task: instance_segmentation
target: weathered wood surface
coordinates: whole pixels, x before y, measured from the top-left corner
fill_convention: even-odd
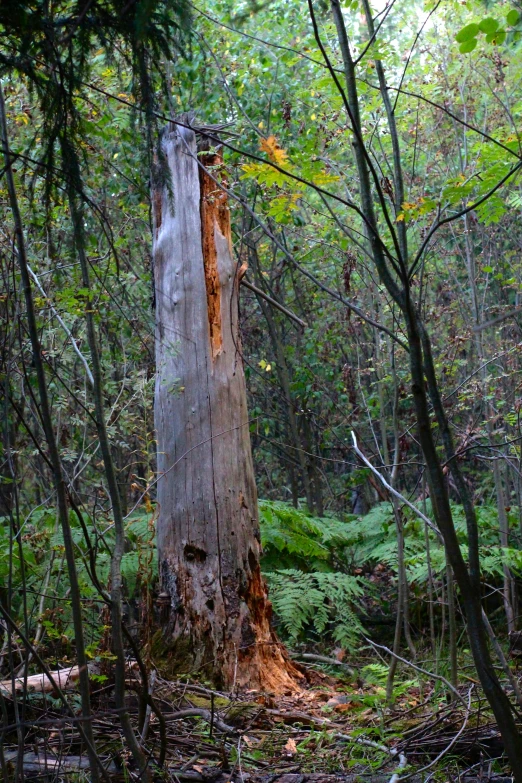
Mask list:
[[[23,677],[14,679],[14,693],[19,694],[25,691],[28,693],[41,692],[48,693],[55,690],[55,686],[49,677],[45,673],[28,676],[26,681]],[[72,667],[54,671],[50,671],[55,684],[62,690],[66,690],[76,687],[79,677],[79,666]],[[13,681],[10,679],[0,681],[0,690],[4,696],[13,696]]]
[[[260,545],[256,490],[251,452],[245,382],[238,328],[238,283],[231,245],[228,198],[211,177],[219,178],[220,156],[207,154],[198,159],[212,170],[210,176],[198,168],[195,133],[185,128],[170,128],[163,138],[163,148],[171,175],[171,192],[166,185],[154,191],[154,258],[156,301],[156,359],[155,420],[158,449],[158,543],[161,587],[170,597],[165,638],[176,644],[172,654],[184,661],[186,671],[208,664],[204,672],[225,686],[265,687],[274,690],[293,686],[288,673],[299,676],[273,636],[269,621],[270,607],[259,567]]]
[[[24,776],[28,773],[36,773],[40,779],[43,775],[52,773],[53,777],[59,774],[68,773],[77,773],[82,770],[90,769],[89,759],[85,756],[56,756],[43,749],[39,752],[25,752],[22,756]],[[4,759],[7,764],[14,765],[17,763],[19,756],[18,751],[14,750],[4,751]],[[103,766],[111,775],[124,772],[113,761],[103,761]]]

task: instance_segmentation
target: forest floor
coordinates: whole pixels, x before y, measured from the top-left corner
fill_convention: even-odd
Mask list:
[[[507,782],[510,773],[502,761],[502,743],[484,701],[471,679],[459,691],[461,698],[449,702],[443,689],[425,685],[422,692],[413,680],[401,682],[392,709],[384,706],[382,686],[362,682],[354,672],[336,677],[318,670],[313,677],[313,684],[299,692],[278,697],[253,692],[235,695],[214,691],[197,681],[168,681],[155,676],[149,684],[159,714],[147,709],[144,715],[147,745],[154,760],[165,754],[165,769],[158,779],[218,783],[328,783],[336,780],[380,783],[429,780],[454,781],[471,780]],[[41,781],[88,781],[88,764],[76,726],[52,694],[28,694],[23,705],[25,728],[23,753],[25,778],[37,777]],[[99,755],[113,780],[138,780],[133,762],[126,753],[112,699],[112,685],[103,682],[93,696],[94,728]],[[15,732],[4,735],[2,769],[7,780],[19,754]],[[141,685],[133,668],[129,672],[129,710],[137,727],[139,708],[137,695]],[[14,720],[14,702],[5,698],[4,705]]]

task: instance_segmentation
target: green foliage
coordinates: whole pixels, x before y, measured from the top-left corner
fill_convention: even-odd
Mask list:
[[[264,550],[263,569],[270,585],[272,599],[277,618],[291,642],[308,638],[311,632],[352,649],[361,631],[359,598],[374,594],[375,587],[363,576],[356,577],[349,573],[356,565],[358,572],[370,571],[381,563],[393,572],[397,570],[397,539],[393,509],[390,503],[378,503],[363,517],[352,515],[343,520],[332,518],[316,518],[302,510],[281,502],[262,500],[260,504],[261,533]],[[401,515],[405,538],[405,561],[408,580],[413,591],[422,593],[426,588],[430,571],[435,579],[442,577],[446,567],[446,558],[440,539],[430,529],[430,562],[428,562],[423,523],[408,509],[402,508]],[[514,575],[522,575],[522,552],[515,547],[503,548],[498,545],[498,519],[496,506],[482,505],[477,511],[481,543],[480,554],[483,577],[493,580],[502,578],[504,565],[508,565]],[[463,556],[467,557],[466,523],[462,507],[454,503],[452,511]],[[517,529],[516,513],[513,509],[510,516],[512,528]],[[432,515],[430,499],[426,503],[426,514]]]
[[[384,686],[386,683],[388,675],[388,666],[379,662],[368,664],[361,669],[361,674],[367,682],[375,685]]]
[[[346,574],[317,572],[307,573],[293,569],[282,569],[278,571],[265,573],[270,589],[270,596],[277,616],[291,643],[301,640],[306,632],[306,638],[310,639],[310,633],[315,633],[320,640],[329,637],[346,648],[353,648],[363,628],[354,610],[357,598],[361,597],[363,593],[362,585],[357,578]]]
[[[312,632],[319,638],[327,638],[351,649],[363,629],[356,614],[357,604],[363,593],[361,581],[353,575],[342,572],[342,553],[351,540],[350,526],[345,522],[332,517],[317,518],[284,502],[260,500],[259,505],[261,532],[264,554],[261,567],[270,587],[270,595],[276,616],[291,643],[301,640]]]
[[[259,500],[259,508],[262,542],[264,552],[263,565],[268,571],[274,566],[283,564],[298,565],[305,570],[331,570],[334,555],[339,553],[351,540],[351,527],[345,522],[332,517],[317,518],[284,502]]]
[[[494,18],[490,16],[484,18],[477,23],[473,22],[466,25],[455,35],[455,40],[460,44],[459,51],[463,54],[472,52],[477,47],[478,41],[477,35],[484,33],[486,42],[496,45],[502,45],[506,40],[508,33],[505,29],[501,28],[500,22]],[[520,13],[515,9],[511,9],[505,16],[507,26],[511,28],[517,28],[520,20]],[[520,38],[520,31],[511,29],[511,40],[516,43]]]
[[[462,43],[467,41],[475,37],[479,31],[479,25],[475,23],[471,23],[463,27],[455,37],[457,42]]]
[[[257,299],[242,289],[241,302],[254,455],[260,500],[263,563],[280,628],[292,642],[309,639],[356,645],[361,613],[389,613],[396,599],[397,535],[392,505],[379,502],[365,472],[353,464],[349,436],[352,425],[376,466],[398,418],[401,434],[398,486],[417,502],[422,459],[416,439],[407,354],[398,349],[391,355],[388,341],[300,272],[293,260],[328,289],[355,301],[362,311],[404,337],[404,323],[368,265],[365,222],[348,202],[360,203],[357,176],[341,95],[319,58],[310,23],[300,3],[275,0],[242,17],[239,33],[232,4],[210,2],[208,18],[195,11],[192,59],[170,58],[185,30],[184,3],[135,2],[121,15],[125,2],[63,3],[59,6],[8,0],[0,9],[0,62],[4,72],[9,131],[16,158],[15,173],[31,262],[46,291],[35,299],[53,413],[63,462],[85,505],[85,524],[95,550],[97,578],[107,587],[113,534],[89,392],[80,362],[48,310],[52,304],[85,350],[85,305],[94,308],[110,437],[123,493],[136,500],[135,473],[139,484],[154,485],[153,376],[148,165],[150,142],[136,120],[156,109],[163,116],[195,107],[201,124],[233,121],[229,143],[258,160],[224,149],[229,188],[266,223],[279,245],[252,226],[248,233],[252,280],[309,323],[301,332],[278,311],[271,312],[279,347],[269,334]],[[375,182],[374,197],[380,240],[393,252],[390,225],[406,230],[412,260],[435,222],[443,220],[435,251],[422,255],[422,276],[414,279],[430,331],[440,388],[463,448],[459,463],[478,503],[482,574],[489,583],[500,585],[506,563],[516,577],[522,574],[515,495],[510,498],[510,547],[500,548],[490,461],[479,462],[486,431],[481,401],[492,407],[506,458],[517,465],[520,433],[519,374],[516,322],[503,320],[483,344],[500,353],[478,376],[467,255],[471,253],[484,318],[495,317],[520,302],[520,185],[515,178],[488,196],[519,160],[522,105],[520,98],[519,11],[507,5],[454,4],[452,13],[435,9],[413,49],[421,6],[405,4],[399,20],[391,6],[371,41],[354,3],[343,3],[350,40],[356,54],[362,132],[384,193],[388,214],[381,210]],[[4,386],[24,416],[24,425],[12,414],[21,508],[20,535],[16,535],[7,516],[0,526],[0,580],[12,580],[14,610],[20,610],[23,555],[31,618],[37,618],[42,581],[51,569],[49,593],[65,608],[62,616],[45,617],[46,638],[58,642],[71,633],[62,537],[57,532],[48,473],[26,431],[26,423],[42,439],[31,396],[34,380],[24,332],[12,332],[21,312],[18,279],[10,286],[8,273],[2,284],[2,327],[13,350]],[[81,283],[70,238],[70,218],[62,190],[67,181],[58,142],[64,137],[74,145],[82,168],[87,249],[94,282],[90,292]],[[128,598],[158,576],[150,515],[141,510],[128,517],[122,571]],[[426,611],[428,565],[423,524],[410,510],[400,509],[413,620]],[[406,192],[404,204],[395,205],[390,167],[394,151],[374,71],[383,62],[398,127]],[[86,618],[94,628],[99,607],[83,530],[70,515]],[[328,513],[322,518],[275,499],[302,496],[304,479],[315,462]],[[446,557],[437,537],[429,532],[431,570],[439,597]],[[229,199],[236,248],[243,248],[244,214],[233,198]],[[332,64],[341,66],[333,28],[326,12],[321,23]],[[353,489],[369,489],[368,514],[351,516]],[[461,507],[453,505],[459,544],[467,558],[466,526]],[[11,217],[5,209],[5,270],[12,256]],[[55,44],[49,67],[34,66],[47,49],[47,34]],[[297,443],[287,429],[289,405],[298,417]],[[482,203],[452,225],[443,222],[482,199]],[[282,358],[286,364],[290,402],[281,390]],[[56,72],[63,73],[67,101],[52,80]],[[382,685],[383,672],[368,668],[367,676]],[[314,185],[330,191],[332,197],[319,198]],[[85,27],[75,28],[85,8]],[[469,421],[477,427],[466,442]]]

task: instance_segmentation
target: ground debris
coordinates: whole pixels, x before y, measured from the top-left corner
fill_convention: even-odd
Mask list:
[[[358,682],[320,678],[297,693],[278,696],[252,691],[235,695],[210,689],[200,682],[163,679],[156,674],[151,680],[153,701],[163,717],[162,723],[154,711],[149,716],[145,746],[152,766],[168,779],[198,783],[385,783],[400,781],[402,775],[415,783],[424,779],[414,773],[441,756],[442,763],[454,764],[460,780],[505,783],[498,760],[494,770],[488,760],[501,759],[503,748],[494,722],[477,701],[466,710],[460,702],[446,703],[436,691],[425,690],[421,696],[413,686],[391,711],[370,697],[378,692],[367,683],[361,688]],[[32,694],[27,713],[23,757],[25,778],[49,783],[68,782],[89,766],[77,724],[48,694]],[[93,725],[98,751],[112,781],[137,781],[138,774],[127,755],[109,683],[93,692]],[[138,731],[140,679],[135,666],[129,664],[127,708]],[[3,770],[13,770],[19,756],[15,731],[5,736]],[[165,745],[165,766],[161,772],[156,765],[162,741]],[[447,747],[451,747],[451,762],[443,758]]]

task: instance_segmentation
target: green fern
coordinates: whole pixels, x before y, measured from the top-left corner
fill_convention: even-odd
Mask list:
[[[346,574],[317,572],[307,573],[294,569],[286,569],[265,574],[270,588],[270,596],[277,616],[290,642],[295,643],[311,630],[321,637],[327,634],[336,642],[347,648],[353,648],[363,630],[355,611],[357,600],[364,593],[358,578]]]
[[[369,683],[378,686],[382,686],[386,685],[389,671],[389,667],[383,663],[377,662],[376,663],[372,663],[365,666],[361,669],[360,673],[364,680]]]
[[[282,568],[299,566],[306,571],[324,571],[333,570],[333,555],[338,555],[353,540],[353,533],[348,523],[331,517],[315,518],[303,511],[283,502],[260,500],[259,507],[262,543],[265,556],[263,562],[264,569],[270,571]]]

